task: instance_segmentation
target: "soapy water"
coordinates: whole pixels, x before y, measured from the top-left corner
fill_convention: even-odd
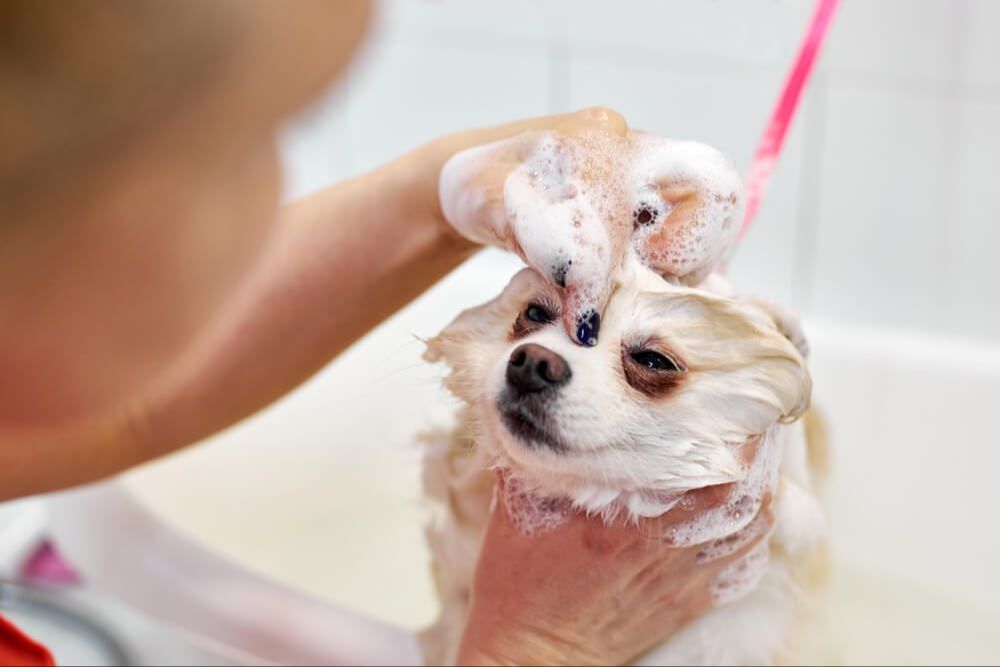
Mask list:
[[[548,533],[566,523],[572,514],[573,510],[571,502],[564,498],[549,498],[541,496],[527,488],[520,480],[504,472],[504,483],[497,489],[510,522],[519,533],[529,536]]]
[[[764,542],[769,538],[773,528],[763,516],[758,514],[747,526],[728,536],[714,540],[701,548],[697,555],[697,562],[703,564],[733,555],[748,546],[756,540],[762,537]]]
[[[670,140],[648,134],[632,133],[624,137],[596,135],[568,136],[549,132],[520,136],[455,154],[442,169],[438,190],[445,218],[463,235],[479,243],[501,245],[520,254],[525,261],[556,284],[570,289],[567,311],[579,321],[594,320],[611,291],[615,274],[629,252],[663,276],[683,282],[699,282],[721,260],[738,231],[743,199],[741,180],[730,161],[713,148],[696,142]],[[685,216],[673,215],[680,206],[685,206]],[[590,343],[578,334],[578,342]],[[586,336],[591,328],[580,329]]]
[[[674,547],[701,546],[696,556],[697,564],[705,564],[734,555],[759,540],[746,554],[723,569],[708,587],[714,606],[720,606],[736,601],[754,590],[766,572],[769,561],[769,543],[774,526],[759,512],[766,493],[773,492],[777,482],[780,463],[780,444],[765,434],[744,479],[735,484],[729,500],[725,505],[705,511],[687,522],[672,527],[664,541]],[[548,533],[566,524],[577,509],[569,498],[547,497],[515,476],[506,468],[502,468],[503,482],[498,486],[495,501],[501,502],[513,527],[521,534],[531,536]],[[688,511],[695,509],[696,499],[687,493],[672,500],[672,505]]]
[[[743,479],[734,483],[726,504],[703,511],[687,522],[673,526],[664,537],[667,542],[678,547],[702,544],[727,537],[747,527],[757,516],[763,504],[766,494],[773,493],[777,484],[781,458],[781,444],[769,432],[762,437],[756,454]]]
[[[705,563],[737,552],[769,530],[769,523],[760,513],[765,497],[774,492],[778,481],[781,458],[781,444],[769,433],[760,438],[757,451],[742,480],[734,483],[725,504],[701,511],[694,517],[685,522],[674,524],[662,538],[668,544],[678,548],[703,545],[697,556],[699,562]],[[502,463],[498,462],[497,467],[502,471],[504,483],[501,487],[500,499],[516,529],[525,534],[536,534],[549,531],[563,524],[574,511],[586,511],[574,505],[572,499],[547,497],[535,487],[512,475]],[[696,499],[690,494],[678,495],[672,498],[657,498],[658,503],[667,503],[664,512],[675,506],[686,511],[692,511],[696,505]],[[601,515],[610,520],[620,515],[635,516],[628,504],[619,507],[613,503]]]
[[[709,591],[715,605],[720,606],[736,601],[754,590],[766,572],[769,561],[769,544],[765,539],[743,557],[724,568],[710,585]]]
[[[606,301],[610,287],[608,281],[616,254],[620,254],[620,239],[615,238],[613,227],[605,222],[622,214],[615,210],[624,206],[624,201],[615,198],[622,185],[612,182],[620,177],[621,169],[611,169],[598,185],[585,177],[587,154],[579,145],[567,142],[550,133],[542,136],[526,159],[506,177],[503,190],[505,217],[526,261],[560,286],[572,285],[578,287],[579,319]],[[581,343],[593,344],[588,338]]]

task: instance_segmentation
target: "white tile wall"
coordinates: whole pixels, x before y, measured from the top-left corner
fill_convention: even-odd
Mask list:
[[[943,326],[953,333],[976,332],[1000,341],[1000,268],[997,255],[1000,244],[1000,199],[997,195],[1000,168],[1000,102],[964,102],[957,117],[959,139],[956,157],[956,173],[952,198],[955,213],[943,222],[953,235],[949,246],[952,256],[948,278],[948,297],[945,303]]]
[[[997,28],[1000,24],[1000,4],[992,0],[979,0],[963,10],[963,29],[965,80],[970,83],[987,86],[1000,84],[1000,70],[996,66],[1000,59],[1000,42],[997,38]]]
[[[940,198],[947,196],[940,187],[937,159],[942,145],[940,117],[943,103],[934,97],[838,87],[829,90],[826,114],[826,139],[821,167],[823,176],[816,205],[817,241],[811,313],[825,318],[916,327],[922,325],[938,305],[934,266],[938,259],[936,216],[941,210]]]
[[[758,65],[773,65],[785,62],[797,44],[811,9],[809,0],[713,0],[692,2],[688,0],[631,0],[627,2],[576,2],[564,0],[559,18],[569,42],[603,47],[611,58],[621,52],[646,52],[648,58],[689,71],[692,60],[695,67],[714,68],[727,72],[733,68],[746,69]]]
[[[831,67],[881,75],[943,81],[950,81],[955,79],[955,47],[961,36],[958,32],[962,20],[961,16],[970,4],[961,0],[921,0],[918,4],[908,0],[848,0],[843,2],[837,20],[836,30],[831,34],[828,46],[827,62]]]
[[[1000,225],[990,202],[996,170],[990,163],[1000,148],[1000,2],[989,0],[844,0],[819,70],[807,95],[757,222],[730,269],[738,284],[828,320],[924,329],[959,337],[1000,340],[1000,311],[991,295],[1000,284],[1000,263],[993,261]],[[699,139],[718,145],[745,168],[813,7],[809,0],[633,0],[620,2],[580,1],[388,0],[349,81],[290,131],[286,146],[291,197],[381,163],[435,136],[459,129],[597,104],[618,108],[634,125],[665,134]]]
[[[781,67],[741,68],[739,75],[709,76],[664,64],[662,58],[644,60],[640,65],[606,57],[596,48],[570,45],[570,63],[567,71],[568,109],[602,104],[621,111],[632,126],[663,135],[707,142],[730,154],[744,173],[748,167],[760,129],[766,121],[784,74]],[[803,158],[802,132],[800,123],[788,137],[784,160],[776,172],[772,192],[762,207],[759,220],[732,265],[732,276],[744,288],[786,302],[791,302],[796,238],[800,164]]]
[[[330,184],[353,175],[349,126],[347,115],[347,101],[350,97],[349,83],[343,80],[321,99],[299,116],[284,134],[281,147],[285,158],[286,199],[294,199],[310,193]]]
[[[545,114],[548,102],[548,71],[544,45],[524,45],[514,53],[488,49],[470,50],[443,37],[432,39],[383,39],[353,80],[349,105],[352,154],[357,169],[367,170],[440,135],[472,127],[497,124],[526,116]]]

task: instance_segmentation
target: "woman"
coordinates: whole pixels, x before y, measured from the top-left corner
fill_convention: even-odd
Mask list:
[[[594,110],[447,136],[372,172],[280,209],[276,133],[281,123],[339,76],[362,37],[370,9],[367,2],[41,2],[12,0],[0,5],[0,142],[0,412],[0,499],[61,489],[116,473],[204,438],[278,399],[477,250],[444,221],[436,190],[442,164],[456,151],[535,129],[621,133],[625,122],[613,112]],[[460,659],[467,664],[622,663],[660,641],[709,606],[708,586],[718,571],[740,555],[698,566],[693,550],[671,549],[648,541],[649,527],[610,526],[581,517],[545,536],[521,536],[499,509],[486,536]],[[726,488],[697,492],[694,512],[722,501]],[[691,517],[673,512],[652,522],[658,530]],[[510,168],[501,161],[481,177],[501,180]]]

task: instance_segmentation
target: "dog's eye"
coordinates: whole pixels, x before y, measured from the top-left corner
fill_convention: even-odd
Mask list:
[[[651,397],[662,397],[670,394],[683,384],[688,375],[687,370],[683,362],[675,360],[671,354],[665,354],[650,348],[649,341],[633,346],[622,345],[622,367],[626,381],[635,389]]]
[[[669,372],[679,372],[681,369],[678,364],[667,356],[651,350],[644,350],[631,353],[631,357],[637,364],[651,370]]]
[[[540,324],[547,324],[553,321],[554,317],[552,313],[542,305],[532,303],[525,309],[524,314],[525,318],[532,322]]]
[[[551,323],[557,319],[557,314],[554,309],[541,303],[533,302],[527,305],[519,314],[514,324],[512,334],[513,339],[521,338],[534,332]]]

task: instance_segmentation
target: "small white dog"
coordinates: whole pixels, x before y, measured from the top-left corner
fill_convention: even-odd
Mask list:
[[[623,269],[605,314],[600,340],[594,348],[572,342],[559,323],[559,294],[531,269],[518,273],[497,299],[463,313],[428,345],[426,359],[448,364],[447,388],[464,402],[456,430],[435,437],[425,462],[426,493],[444,509],[429,534],[442,610],[438,623],[424,637],[429,665],[453,662],[464,623],[474,566],[493,497],[493,468],[501,467],[536,496],[568,498],[582,511],[625,518],[657,516],[672,507],[687,490],[737,481],[731,503],[668,536],[678,545],[705,543],[705,557],[735,552],[767,493],[773,493],[774,533],[742,561],[723,572],[713,589],[717,607],[642,658],[639,664],[766,664],[788,656],[801,601],[802,565],[822,541],[825,521],[813,491],[804,429],[798,419],[808,407],[811,387],[804,341],[793,319],[760,302],[671,284],[635,262]],[[740,463],[739,448],[751,441],[758,443],[758,454],[749,469]]]

